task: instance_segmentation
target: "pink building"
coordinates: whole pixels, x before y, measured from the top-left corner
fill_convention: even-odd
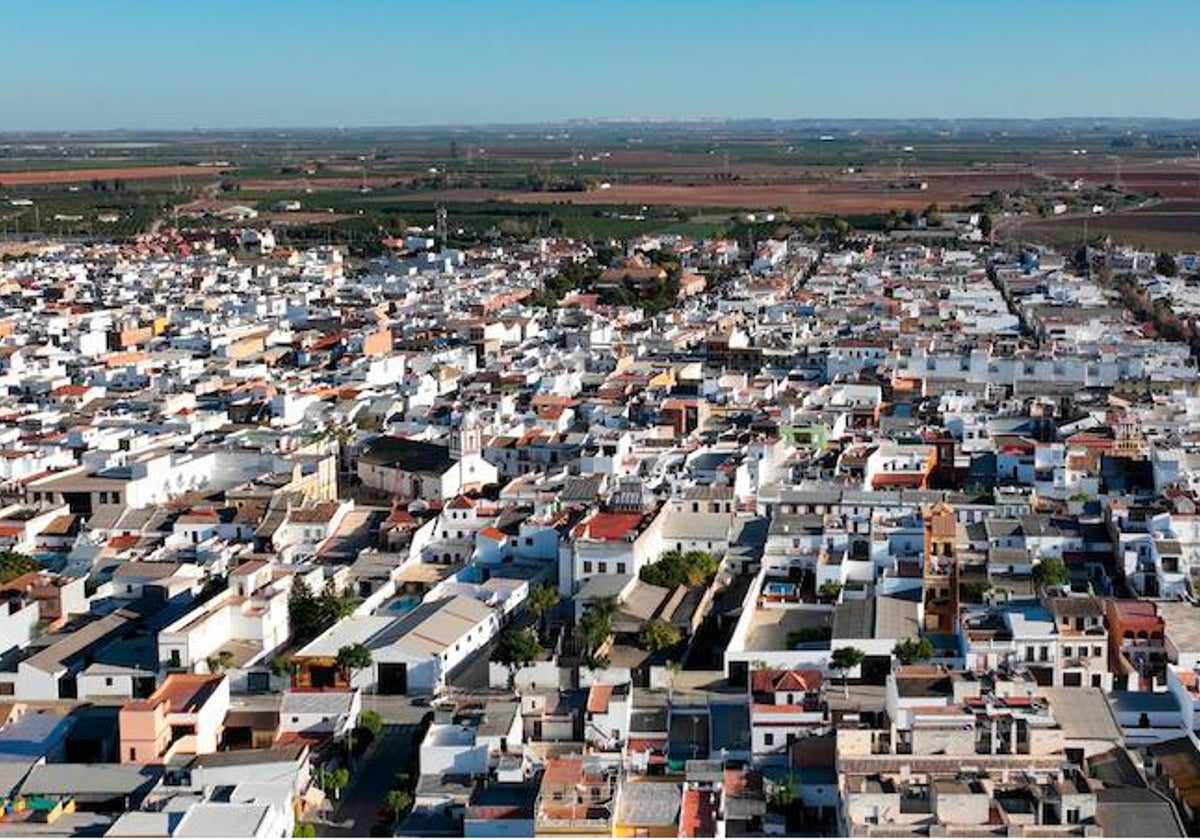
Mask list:
[[[223,675],[174,673],[169,675],[149,698],[125,703],[119,714],[121,763],[159,763],[179,754],[198,755],[217,751],[230,703],[229,679]]]

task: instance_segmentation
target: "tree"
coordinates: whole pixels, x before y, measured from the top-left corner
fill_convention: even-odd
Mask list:
[[[294,640],[299,644],[305,644],[353,612],[355,604],[353,597],[345,592],[339,592],[331,581],[327,582],[321,594],[315,596],[303,578],[294,583],[289,596],[289,621]]]
[[[294,667],[294,663],[288,657],[280,655],[273,658],[270,663],[270,670],[272,674],[277,677],[282,677],[289,676],[293,673]]]
[[[1056,558],[1046,558],[1037,563],[1033,568],[1032,576],[1035,586],[1039,589],[1056,586],[1061,586],[1067,583],[1069,579],[1069,573],[1063,561]]]
[[[228,580],[226,576],[220,575],[211,575],[205,578],[200,590],[195,597],[195,602],[197,605],[207,602],[228,588]]]
[[[933,645],[928,638],[920,637],[919,639],[905,638],[896,644],[892,651],[902,665],[909,665],[919,661],[928,661],[933,657],[934,653]]]
[[[326,769],[321,771],[321,787],[328,792],[332,792],[336,799],[339,795],[341,790],[349,784],[349,772],[347,768],[343,767],[338,767],[333,769]]]
[[[366,710],[359,715],[358,722],[358,727],[368,733],[373,737],[377,737],[382,730],[384,724],[381,716],[378,712],[371,710]]]
[[[681,631],[671,623],[661,618],[655,618],[648,622],[642,629],[639,635],[639,642],[648,650],[653,653],[671,649],[679,645],[683,638]]]
[[[1167,252],[1161,252],[1156,256],[1155,265],[1155,270],[1157,274],[1168,277],[1175,277],[1178,273],[1178,267],[1175,259],[1173,255]]]
[[[823,600],[832,602],[837,600],[843,587],[841,583],[834,581],[827,581],[818,588],[818,594]]]
[[[557,588],[549,584],[544,584],[534,588],[529,597],[529,609],[537,617],[541,636],[545,637],[545,615],[560,602],[560,595]]]
[[[514,683],[517,670],[530,664],[540,657],[542,650],[533,632],[527,628],[515,629],[509,628],[500,637],[492,654],[492,660],[505,665],[509,671],[510,689]]]
[[[848,686],[848,672],[859,666],[865,657],[864,651],[850,646],[836,649],[832,652],[829,662],[829,667],[841,674],[845,696],[849,697]]]
[[[611,634],[612,619],[618,609],[618,602],[615,597],[607,596],[592,601],[580,620],[579,627],[582,637],[586,660],[591,667],[598,667],[598,652],[604,645]]]
[[[794,786],[794,779],[790,777],[782,782],[775,785],[770,796],[770,803],[773,808],[784,813],[795,804],[798,798]]]
[[[355,672],[370,667],[373,661],[370,649],[362,643],[356,643],[343,646],[336,653],[336,663],[349,678],[352,683]]]
[[[30,556],[16,551],[7,550],[0,553],[0,583],[7,583],[22,575],[43,570],[42,564]]]
[[[206,658],[206,664],[210,673],[216,674],[225,672],[234,664],[234,654],[227,650],[223,650]]]
[[[644,582],[669,588],[680,586],[694,587],[702,584],[718,570],[720,561],[706,552],[697,550],[682,552],[672,550],[663,554],[657,562],[644,566],[640,573],[640,579]]]
[[[384,802],[385,806],[392,812],[396,821],[408,810],[412,803],[412,797],[410,793],[404,790],[398,789],[392,789],[386,796]]]
[[[293,833],[293,837],[300,838],[314,838],[316,835],[314,826],[310,823],[298,822],[295,826]]]

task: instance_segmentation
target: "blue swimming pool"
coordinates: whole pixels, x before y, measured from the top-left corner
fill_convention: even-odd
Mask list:
[[[796,584],[781,582],[769,582],[764,585],[763,589],[763,593],[770,596],[787,597],[794,596],[797,588]]]

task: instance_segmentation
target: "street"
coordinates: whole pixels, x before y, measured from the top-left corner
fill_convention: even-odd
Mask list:
[[[386,795],[393,787],[396,772],[407,769],[415,781],[418,771],[416,757],[411,741],[415,729],[414,725],[386,725],[378,738],[361,758],[350,785],[343,793],[332,818],[326,823],[315,823],[316,835],[327,837],[367,837],[376,823]]]

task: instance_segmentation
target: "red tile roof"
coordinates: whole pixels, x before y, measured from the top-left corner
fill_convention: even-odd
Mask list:
[[[603,713],[607,711],[613,688],[611,685],[596,683],[591,686],[589,693],[587,704],[587,711],[590,713]]]
[[[576,527],[575,536],[592,540],[609,541],[621,540],[639,526],[644,518],[643,514],[637,513],[597,513]]]

